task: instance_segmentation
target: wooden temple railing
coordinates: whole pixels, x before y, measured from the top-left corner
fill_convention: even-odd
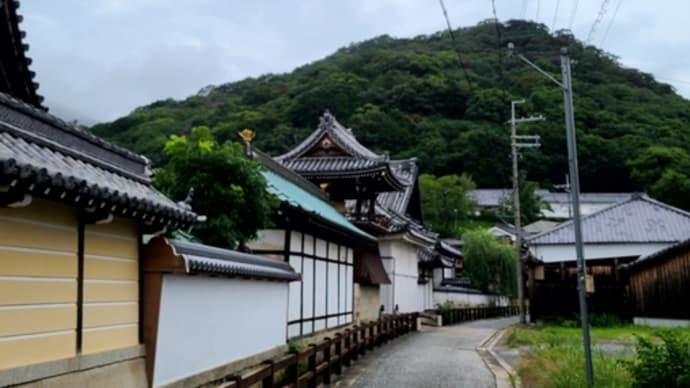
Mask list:
[[[333,376],[342,374],[344,367],[348,367],[366,353],[402,335],[417,330],[417,319],[420,313],[410,313],[383,317],[376,321],[360,324],[336,333],[318,344],[309,344],[306,349],[270,360],[265,361],[258,366],[244,373],[229,375],[215,382],[217,387],[228,388],[237,388],[260,387],[264,388],[283,387],[315,387],[320,384],[330,384]],[[518,306],[504,306],[502,307],[484,307],[451,309],[441,312],[444,325],[480,319],[500,317],[518,314]]]
[[[227,376],[218,381],[220,387],[227,388],[240,388],[258,386],[265,388],[272,387],[316,387],[318,383],[329,384],[334,374],[341,375],[344,367],[349,366],[368,351],[384,344],[393,339],[417,329],[418,313],[412,313],[385,317],[376,321],[356,325],[341,332],[335,333],[332,337],[324,339],[321,343],[308,345],[306,349],[271,360],[266,361],[256,368],[244,374]]]
[[[506,317],[519,314],[519,306],[513,305],[508,306],[482,307],[455,308],[438,311],[438,313],[442,318],[442,324],[443,326],[475,320],[491,318]]]

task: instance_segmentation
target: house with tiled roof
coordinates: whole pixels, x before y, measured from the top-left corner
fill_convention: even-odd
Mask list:
[[[625,274],[620,271],[622,266],[635,262],[641,257],[661,251],[690,237],[690,213],[653,199],[643,194],[636,194],[627,200],[582,217],[582,235],[587,274],[593,282],[593,291],[588,299],[590,311],[613,313],[628,316],[630,312],[627,295]],[[566,316],[577,311],[576,277],[577,271],[574,225],[572,221],[567,221],[545,232],[528,237],[526,241],[529,248],[529,273],[530,307],[532,316],[557,315]]]
[[[327,112],[321,116],[318,128],[302,142],[288,152],[275,158],[277,162],[301,175],[321,188],[333,205],[358,227],[378,238],[378,252],[373,253],[382,259],[387,275],[392,284],[360,285],[360,295],[365,295],[371,310],[377,308],[377,304],[382,305],[385,313],[420,311],[433,307],[434,278],[442,279],[455,269],[455,262],[460,256],[460,252],[440,240],[438,235],[424,227],[418,180],[418,167],[415,159],[392,160],[385,154],[377,154],[359,143],[352,130],[339,123],[333,115]]]
[[[684,239],[690,236],[690,213],[655,200],[643,194],[638,194],[627,200],[593,213],[582,218],[582,228],[585,260],[590,261],[617,258],[624,260],[636,259],[641,256],[657,251]],[[554,228],[542,233],[532,236],[527,239],[532,257],[546,264],[564,262],[572,262],[576,260],[574,241],[574,225],[572,221],[567,221]]]

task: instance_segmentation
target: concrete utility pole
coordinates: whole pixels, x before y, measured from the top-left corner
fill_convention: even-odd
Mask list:
[[[517,280],[518,302],[520,313],[520,320],[521,324],[526,324],[526,320],[523,272],[524,268],[521,255],[521,218],[519,188],[518,151],[519,148],[534,148],[540,146],[539,141],[540,137],[537,135],[529,135],[517,136],[517,124],[545,120],[542,116],[523,118],[516,119],[515,114],[515,105],[525,103],[525,99],[517,100],[511,102],[511,139],[512,159],[513,181],[513,202],[514,216],[515,238],[515,245],[517,264]],[[531,141],[527,143],[518,143],[518,140]]]
[[[514,47],[513,43],[509,43],[508,48],[510,53],[515,55],[521,60],[559,86],[563,92],[569,168],[571,198],[573,209],[573,221],[576,249],[578,280],[578,289],[585,363],[586,378],[588,387],[593,387],[593,373],[588,318],[585,273],[586,275],[586,263],[584,258],[579,199],[579,181],[575,125],[574,116],[570,59],[566,48],[562,48],[560,58],[561,63],[562,81],[559,81],[530,61],[523,55],[519,53],[513,53]]]

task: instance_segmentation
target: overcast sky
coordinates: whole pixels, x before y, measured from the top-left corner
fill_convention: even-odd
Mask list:
[[[25,17],[21,28],[27,32],[25,42],[30,44],[29,56],[33,58],[32,70],[36,71],[41,93],[52,112],[68,120],[76,119],[84,123],[112,120],[126,114],[138,106],[169,97],[180,99],[195,93],[203,86],[228,82],[262,74],[287,72],[300,65],[320,59],[345,45],[383,34],[404,37],[433,33],[446,27],[438,0],[251,0],[22,0],[20,12]],[[591,41],[602,47],[618,57],[625,66],[639,68],[674,86],[683,96],[690,97],[690,34],[685,33],[690,4],[680,0],[609,0],[604,16],[594,31]],[[571,27],[579,39],[586,39],[600,11],[602,0],[495,0],[498,18],[503,21],[523,17],[544,23],[557,29]],[[453,27],[469,26],[492,16],[491,0],[445,0]],[[615,19],[610,21],[620,3]]]

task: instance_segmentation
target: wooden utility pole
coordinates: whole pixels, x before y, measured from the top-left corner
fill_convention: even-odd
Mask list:
[[[513,182],[513,204],[514,216],[515,238],[515,246],[517,265],[517,281],[518,301],[520,313],[520,322],[526,325],[526,318],[524,292],[523,265],[521,251],[521,218],[519,188],[518,149],[521,148],[534,148],[540,146],[539,141],[540,137],[537,135],[517,135],[517,124],[545,120],[542,116],[522,118],[515,118],[515,105],[525,103],[524,99],[511,101],[511,138],[512,160]],[[518,141],[524,141],[519,144]]]

